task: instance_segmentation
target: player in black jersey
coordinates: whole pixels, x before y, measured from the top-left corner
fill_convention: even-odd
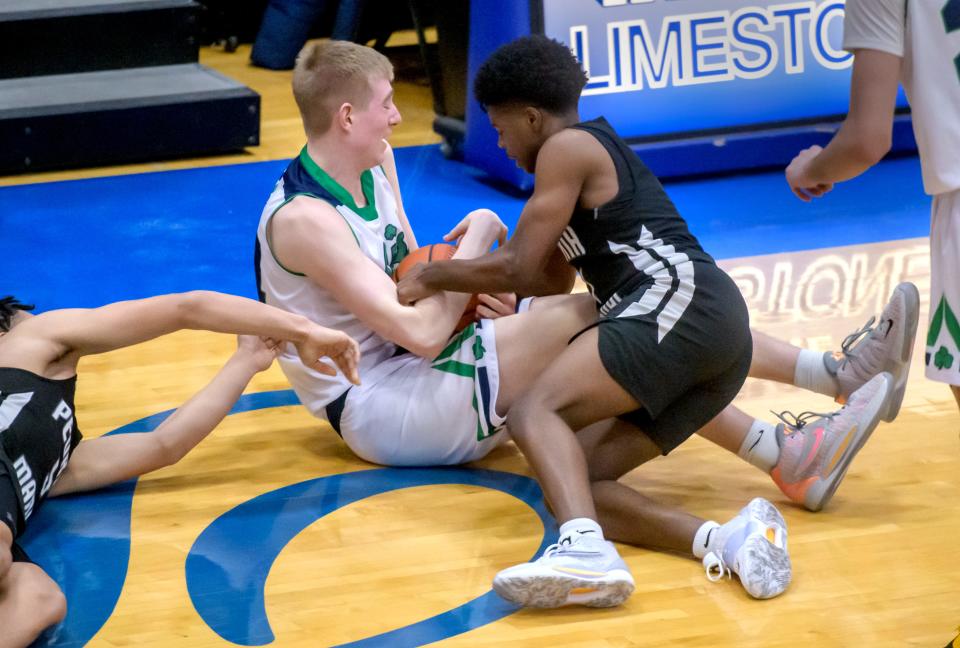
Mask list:
[[[513,236],[495,252],[475,260],[434,263],[414,270],[397,286],[401,301],[412,302],[437,290],[492,292],[511,290],[530,296],[564,291],[578,270],[596,301],[599,320],[578,335],[507,415],[508,429],[535,471],[561,525],[559,544],[536,561],[497,574],[493,587],[504,597],[526,606],[549,607],[573,603],[595,606],[618,605],[633,591],[633,579],[611,543],[605,541],[598,519],[612,539],[690,554],[703,559],[711,579],[733,570],[752,597],[769,598],[783,592],[792,577],[783,518],[772,504],[757,497],[724,526],[650,500],[616,480],[634,467],[669,451],[720,414],[739,390],[751,366],[752,342],[746,307],[737,287],[703,250],[652,173],[602,118],[581,123],[576,105],[587,77],[565,45],[536,35],[500,47],[477,72],[475,90],[507,154],[535,177],[535,191],[525,206]],[[831,434],[824,443],[808,444],[817,435],[796,434],[778,447],[780,437],[769,433],[762,441],[773,444],[774,461],[790,461],[766,468],[801,483],[789,496],[804,503],[811,492],[812,509],[826,501],[845,471],[831,464],[832,480],[798,479],[804,469],[823,471],[827,450],[848,462],[875,424],[891,390],[889,376],[883,373],[849,397],[849,407],[825,421],[842,421],[841,431],[863,435]],[[775,341],[763,337],[765,357],[780,351]]]
[[[322,327],[299,316],[240,297],[201,291],[112,304],[98,309],[64,309],[31,316],[32,307],[8,297],[0,300],[0,646],[26,646],[47,627],[62,620],[66,610],[64,596],[55,582],[26,556],[15,541],[46,498],[98,488],[174,464],[221,422],[254,375],[270,366],[282,341],[294,344],[304,362],[325,373],[334,374],[337,370],[320,358],[327,355],[351,381],[358,384],[357,367],[359,352],[356,342],[343,333]],[[150,433],[118,435],[83,441],[75,419],[74,396],[79,358],[140,343],[184,328],[241,334],[237,351],[208,385]]]

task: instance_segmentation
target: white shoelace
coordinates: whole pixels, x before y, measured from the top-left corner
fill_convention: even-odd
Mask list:
[[[725,576],[732,579],[732,571],[726,564],[721,555],[715,552],[709,552],[704,557],[702,562],[708,579],[712,582],[718,582]]]
[[[544,551],[540,559],[547,558],[551,557],[558,552],[559,552],[561,547],[559,543],[555,543],[548,546]]]
[[[596,553],[595,551],[581,546],[578,549],[576,542],[562,544],[560,543],[555,543],[550,545],[546,548],[541,556],[537,561],[555,556],[558,553],[565,551],[575,551],[579,553]]]

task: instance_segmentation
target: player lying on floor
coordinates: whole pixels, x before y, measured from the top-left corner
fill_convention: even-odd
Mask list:
[[[359,346],[348,335],[316,325],[305,318],[243,298],[209,292],[192,292],[117,303],[94,309],[62,309],[31,316],[32,308],[9,297],[0,300],[0,625],[2,646],[27,646],[46,628],[63,619],[67,604],[59,587],[15,542],[46,498],[98,488],[174,464],[204,439],[226,415],[254,375],[270,366],[280,345],[289,342],[304,364],[325,375],[340,372],[351,384],[358,384]],[[137,344],[182,329],[199,329],[241,335],[237,350],[210,383],[150,433],[118,435],[82,441],[73,406],[80,358]],[[326,355],[337,367],[322,360]]]

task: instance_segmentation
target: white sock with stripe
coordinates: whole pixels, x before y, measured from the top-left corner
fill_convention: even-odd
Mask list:
[[[746,435],[737,454],[746,461],[762,470],[766,473],[770,473],[775,466],[779,458],[780,450],[776,437],[776,425],[755,419],[750,429]]]
[[[568,521],[561,525],[559,532],[560,542],[562,545],[565,538],[571,537],[575,534],[589,534],[600,539],[604,538],[602,530],[599,524],[594,520],[587,518],[577,518]]]
[[[703,559],[704,556],[712,550],[710,543],[716,541],[717,533],[721,525],[715,521],[710,520],[704,522],[697,531],[694,538],[692,548],[693,555],[698,559]]]

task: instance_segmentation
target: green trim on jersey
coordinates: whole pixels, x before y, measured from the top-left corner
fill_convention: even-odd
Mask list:
[[[477,329],[477,323],[472,323],[455,336],[434,360],[430,368],[477,381],[477,365],[450,358],[458,352],[469,342],[474,357],[480,362],[487,353]],[[490,413],[484,410],[496,406],[492,403],[482,409],[478,401],[476,391],[472,398],[472,406],[477,416],[476,440],[479,442],[500,432],[503,426],[495,427],[490,420]]]
[[[442,351],[434,358],[433,362],[438,362],[454,355],[467,340],[475,334],[476,324],[470,324],[454,337]]]
[[[372,172],[368,169],[361,173],[361,189],[367,204],[364,208],[358,207],[352,195],[310,158],[305,145],[299,157],[301,163],[310,176],[342,203],[368,222],[376,221],[379,216],[376,207]]]
[[[450,360],[442,363],[432,365],[432,368],[441,371],[469,378],[475,378],[475,366],[473,365],[454,360]]]
[[[459,351],[463,345],[475,335],[476,328],[476,324],[471,324],[453,338],[434,360],[431,368],[464,377],[475,378],[475,365],[462,362],[458,360],[453,360],[449,358]]]
[[[265,225],[265,236],[268,249],[272,257],[281,269],[294,276],[303,277],[307,275],[286,268],[278,258],[274,252],[272,245],[272,237],[270,225],[273,218],[281,208],[297,197],[303,196],[320,200],[328,204],[326,200],[314,194],[305,192],[291,195],[286,199],[270,214]],[[360,243],[354,230],[344,215],[337,211],[350,230],[359,248]]]

